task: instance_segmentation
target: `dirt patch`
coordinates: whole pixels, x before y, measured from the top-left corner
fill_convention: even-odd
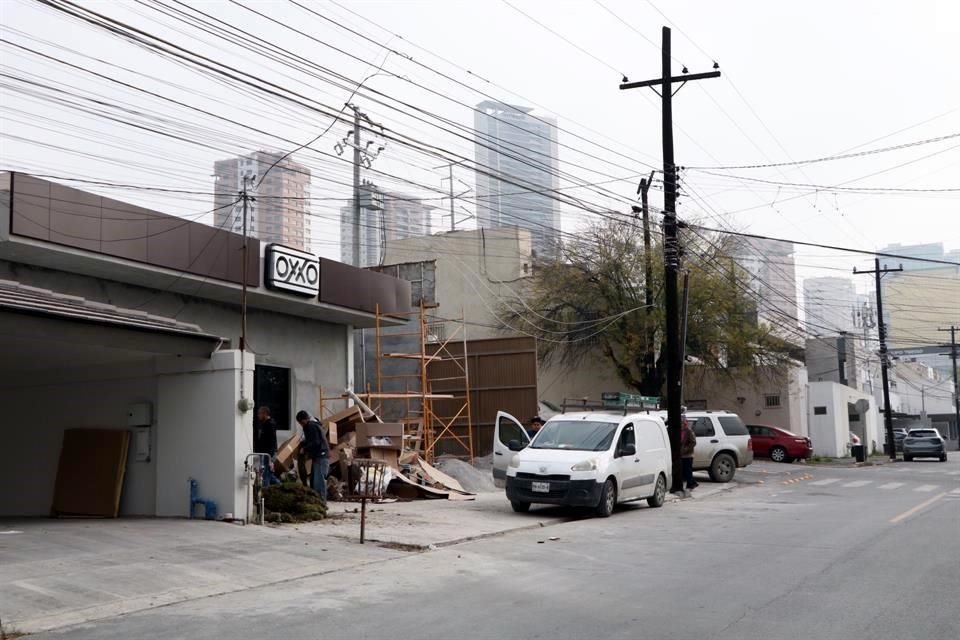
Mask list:
[[[378,545],[383,548],[407,552],[416,553],[423,552],[429,550],[429,546],[413,544],[409,544],[396,542],[383,542]]]

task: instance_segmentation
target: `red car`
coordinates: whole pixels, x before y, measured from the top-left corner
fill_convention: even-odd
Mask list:
[[[812,444],[811,440],[780,428],[766,425],[747,425],[752,441],[755,455],[771,458],[774,462],[792,462],[797,459],[808,459],[812,454]]]

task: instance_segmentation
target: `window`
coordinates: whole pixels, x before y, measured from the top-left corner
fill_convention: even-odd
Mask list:
[[[616,452],[622,451],[625,446],[630,445],[636,448],[635,430],[633,425],[631,424],[625,426],[620,435],[617,446]]]
[[[760,426],[749,426],[748,429],[751,436],[760,437],[772,437],[775,435],[772,430],[766,427]]]
[[[260,365],[256,365],[254,375],[254,399],[256,406],[267,406],[279,429],[288,430],[292,428],[292,424],[290,411],[291,399],[290,369],[281,367]]]
[[[515,440],[521,443],[526,443],[527,439],[520,426],[510,419],[502,416],[499,425],[499,440],[505,446],[509,445],[510,441]]]
[[[718,418],[723,430],[727,436],[736,436],[749,435],[749,432],[740,418],[734,414],[729,416],[721,416]]]
[[[600,422],[579,420],[563,421],[555,420],[547,423],[538,433],[536,440],[532,445],[532,449],[550,449],[596,451],[604,451],[610,448],[616,431],[617,423],[613,422]]]
[[[715,435],[715,431],[711,417],[702,417],[697,419],[693,422],[692,427],[694,432],[697,437],[711,437]]]
[[[814,415],[826,415],[827,413],[827,407],[825,406],[815,406],[814,409]]]
[[[777,408],[781,406],[781,398],[779,394],[766,394],[765,397],[765,408]]]

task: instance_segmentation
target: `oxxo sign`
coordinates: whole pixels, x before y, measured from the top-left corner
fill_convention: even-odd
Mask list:
[[[318,258],[312,254],[278,245],[272,244],[267,247],[265,283],[269,288],[311,296],[317,296],[319,292],[319,279],[320,275]]]

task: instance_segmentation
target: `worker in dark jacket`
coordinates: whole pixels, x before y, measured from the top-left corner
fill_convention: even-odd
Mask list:
[[[254,424],[253,449],[255,453],[269,456],[269,461],[265,463],[261,458],[261,463],[265,465],[262,471],[262,483],[264,487],[269,486],[278,482],[273,472],[273,461],[278,451],[277,434],[277,423],[272,419],[270,409],[266,405],[258,408]]]
[[[305,411],[301,410],[296,414],[296,419],[303,429],[304,442],[303,447],[307,457],[311,462],[310,482],[311,486],[325,502],[327,497],[326,480],[329,470],[329,445],[321,423],[312,417]]]
[[[690,425],[685,415],[681,420],[681,435],[680,454],[682,465],[684,488],[684,494],[686,495],[698,485],[693,476],[693,471],[694,453],[696,445],[696,435]]]

